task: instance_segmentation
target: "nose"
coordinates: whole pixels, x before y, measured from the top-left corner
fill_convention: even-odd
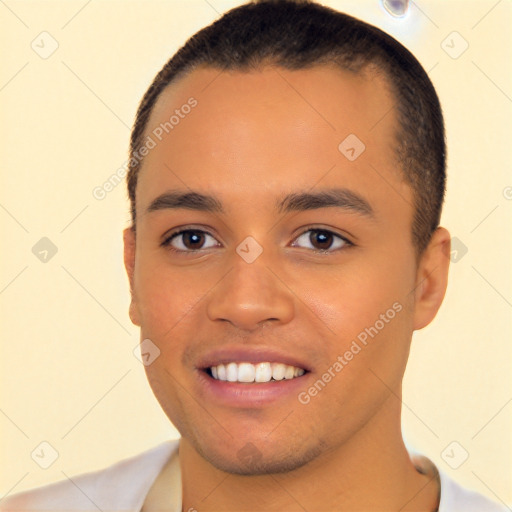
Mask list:
[[[232,268],[217,285],[208,296],[207,313],[211,321],[227,321],[240,330],[253,331],[270,322],[281,325],[290,322],[294,316],[295,305],[293,292],[286,285],[276,269],[266,265],[265,257],[261,256],[254,262],[248,263],[235,254]]]

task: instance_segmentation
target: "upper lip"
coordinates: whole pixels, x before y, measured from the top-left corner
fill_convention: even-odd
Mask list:
[[[276,349],[262,346],[254,346],[250,347],[246,346],[226,346],[209,351],[202,355],[196,363],[196,367],[203,370],[221,364],[226,364],[231,362],[235,362],[239,363],[244,362],[254,363],[265,362],[274,362],[301,368],[307,371],[311,371],[310,367],[305,361]]]

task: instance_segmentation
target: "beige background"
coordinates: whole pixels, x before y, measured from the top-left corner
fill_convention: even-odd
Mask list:
[[[7,0],[0,3],[2,57],[0,66],[1,142],[0,220],[2,247],[0,298],[2,327],[0,417],[1,448],[0,496],[105,466],[177,435],[160,409],[146,381],[142,364],[132,355],[139,335],[126,314],[129,295],[122,262],[121,231],[129,219],[124,182],[99,201],[92,195],[126,160],[130,128],[138,101],[156,72],[189,36],[241,1],[94,1],[36,2]],[[511,372],[511,243],[512,177],[510,173],[512,95],[510,26],[512,10],[511,1],[418,1],[413,4],[404,20],[391,19],[376,1],[324,2],[379,26],[407,45],[426,67],[438,91],[445,113],[449,153],[447,199],[442,222],[468,249],[453,266],[445,303],[432,325],[414,335],[410,361],[405,380],[403,424],[407,442],[460,482],[511,506]],[[60,454],[48,469],[41,469],[30,454],[45,440]],[[59,248],[57,254],[44,264],[32,252],[33,245],[46,236]],[[447,450],[453,461],[466,450],[470,457],[454,471],[440,454],[453,440],[460,444]],[[31,48],[32,40],[41,53],[53,43],[45,31],[58,42],[59,48],[45,60]],[[453,59],[442,46],[454,55],[465,42],[452,32],[457,31],[470,46],[460,57]]]

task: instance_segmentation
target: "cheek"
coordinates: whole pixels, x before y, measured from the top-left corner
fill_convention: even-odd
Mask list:
[[[142,327],[146,335],[150,333],[157,338],[160,338],[196,307],[200,304],[200,300],[208,292],[209,288],[206,277],[199,271],[177,267],[173,268],[158,258],[143,254],[139,257],[134,286],[137,303],[141,318]]]
[[[184,414],[184,410],[186,405],[182,403],[182,386],[183,378],[173,370],[169,368],[169,364],[162,362],[169,357],[164,351],[159,358],[155,360],[152,364],[145,367],[146,376],[154,395],[162,408],[173,423],[175,427],[181,427],[181,418]]]
[[[329,396],[336,401],[346,403],[354,400],[371,401],[386,395],[390,391],[382,382],[394,389],[403,373],[408,355],[412,327],[411,298],[410,291],[413,273],[406,271],[411,265],[395,257],[364,263],[360,260],[355,265],[348,265],[328,279],[312,280],[303,288],[310,310],[323,322],[323,348],[325,355],[325,368],[320,369],[321,373],[331,371],[338,375],[325,398]]]
[[[412,280],[393,263],[386,265],[379,261],[366,265],[359,260],[356,265],[350,265],[336,272],[331,269],[323,277],[317,273],[311,280],[301,282],[302,296],[315,316],[320,319],[331,335],[345,341],[356,337],[361,331],[372,326],[384,316],[384,321],[390,319],[395,323],[396,309],[406,310],[406,304],[410,299],[409,291],[411,287]]]

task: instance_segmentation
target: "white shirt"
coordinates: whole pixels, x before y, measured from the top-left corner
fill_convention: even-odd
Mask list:
[[[173,502],[167,512],[182,512],[181,476],[179,465],[178,452],[179,440],[173,440],[160,444],[152,449],[130,458],[121,461],[103,470],[84,474],[52,484],[6,497],[0,500],[0,512],[18,511],[87,512],[93,511],[112,512],[141,512],[146,497],[152,485],[170,458],[174,456],[172,476],[169,486],[172,490]],[[440,505],[437,512],[506,512],[509,508],[497,504],[477,493],[463,488],[440,470],[439,474],[441,487]]]

